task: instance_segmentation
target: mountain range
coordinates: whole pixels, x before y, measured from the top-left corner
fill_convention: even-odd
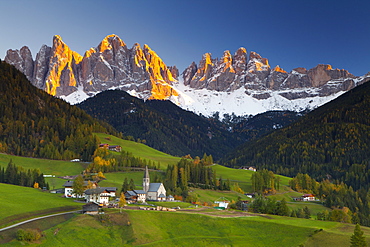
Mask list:
[[[170,100],[184,109],[207,116],[219,111],[220,115],[235,113],[237,115],[253,115],[271,110],[282,110],[301,111],[307,109],[313,109],[335,98],[356,86],[361,84],[370,79],[370,73],[361,77],[356,77],[344,69],[334,69],[329,65],[318,65],[311,69],[297,68],[288,73],[278,66],[271,68],[267,59],[254,52],[249,52],[244,48],[239,48],[233,56],[229,51],[225,51],[222,58],[212,58],[210,53],[204,54],[198,65],[194,62],[180,74],[176,66],[167,66],[157,54],[147,45],[141,46],[136,43],[131,49],[116,35],[110,35],[104,38],[96,48],[90,48],[83,56],[71,50],[57,34],[53,39],[52,47],[43,44],[34,61],[29,48],[25,46],[18,50],[8,50],[5,58],[6,62],[13,65],[26,75],[33,85],[44,90],[50,94],[64,99],[71,104],[76,104],[100,92],[110,89],[120,89],[126,91],[132,95],[145,100],[150,99]]]

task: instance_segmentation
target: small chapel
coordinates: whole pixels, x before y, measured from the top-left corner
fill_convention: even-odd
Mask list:
[[[163,184],[164,183],[150,183],[150,179],[149,174],[148,167],[146,166],[143,178],[143,189],[141,190],[137,190],[129,191],[125,192],[125,194],[126,200],[134,202],[139,201],[145,202],[146,201],[160,201],[173,200],[173,197],[171,196],[167,198],[166,195],[166,190]]]

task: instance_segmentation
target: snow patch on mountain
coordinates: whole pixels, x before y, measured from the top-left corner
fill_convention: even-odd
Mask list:
[[[283,90],[279,91],[267,90],[262,93],[267,93],[271,96],[266,99],[257,99],[251,96],[262,92],[258,90],[246,92],[245,88],[240,88],[231,92],[221,92],[204,89],[194,89],[188,86],[185,86],[182,82],[174,83],[174,88],[179,92],[179,96],[176,97],[172,96],[170,100],[184,109],[190,111],[207,116],[211,116],[218,111],[221,118],[225,114],[234,114],[239,116],[244,115],[254,115],[268,111],[277,110],[303,111],[303,110],[316,108],[334,99],[344,93],[346,91],[342,91],[332,95],[324,97],[318,96],[289,100],[279,94],[286,93],[296,92],[299,93],[309,91],[311,95],[313,94],[316,89],[311,88],[291,90]]]

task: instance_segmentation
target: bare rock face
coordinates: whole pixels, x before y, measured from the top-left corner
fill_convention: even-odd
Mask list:
[[[27,46],[23,46],[20,50],[8,50],[6,56],[4,60],[8,63],[12,63],[15,67],[23,73],[24,73],[28,80],[32,81],[34,70],[34,63],[31,52]]]
[[[43,45],[40,50],[36,57],[36,59],[34,63],[34,69],[33,76],[32,80],[30,80],[35,86],[41,89],[45,89],[45,82],[46,78],[49,68],[49,62],[51,54],[51,47],[49,47],[45,45]]]
[[[179,71],[178,69],[175,65],[173,66],[168,66],[168,68],[172,75],[174,79],[178,80],[179,75]]]
[[[27,78],[36,86],[55,96],[66,96],[80,89],[88,95],[92,95],[99,92],[112,88],[118,88],[126,90],[135,90],[141,98],[166,99],[172,96],[177,96],[178,94],[171,86],[175,79],[178,75],[178,71],[176,67],[169,69],[157,54],[146,45],[142,49],[139,44],[135,44],[130,50],[126,45],[117,35],[110,35],[104,38],[96,48],[91,48],[82,56],[70,49],[62,40],[60,36],[56,35],[53,39],[53,47],[43,45],[33,62],[31,53],[27,47],[23,47],[20,51],[16,50],[8,50],[5,61],[16,66],[21,71],[26,74]],[[176,73],[174,77],[172,73]]]
[[[216,91],[233,91],[242,87],[246,88],[246,93],[257,99],[266,99],[270,97],[272,91],[283,91],[297,89],[295,93],[285,92],[279,94],[289,100],[294,99],[321,96],[327,96],[342,91],[346,91],[356,86],[355,77],[346,70],[333,69],[330,65],[319,65],[309,70],[300,67],[295,69],[288,73],[279,66],[271,69],[268,59],[263,57],[255,52],[250,52],[249,57],[245,48],[239,48],[232,57],[229,51],[225,51],[222,59],[212,59],[209,53],[204,54],[198,66],[193,62],[182,74],[185,84],[195,89],[205,88]],[[306,90],[315,88],[319,90]]]

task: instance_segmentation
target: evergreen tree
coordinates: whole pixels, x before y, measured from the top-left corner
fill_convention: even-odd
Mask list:
[[[129,186],[127,177],[126,176],[122,185],[121,192],[122,193],[124,193],[129,190]]]
[[[360,225],[358,224],[357,223],[354,230],[354,234],[353,234],[350,239],[351,247],[366,247],[367,245],[365,238],[363,235],[364,234],[362,230],[360,229]]]
[[[129,186],[129,190],[135,190],[135,184],[133,179],[131,177],[129,184],[128,188]]]

